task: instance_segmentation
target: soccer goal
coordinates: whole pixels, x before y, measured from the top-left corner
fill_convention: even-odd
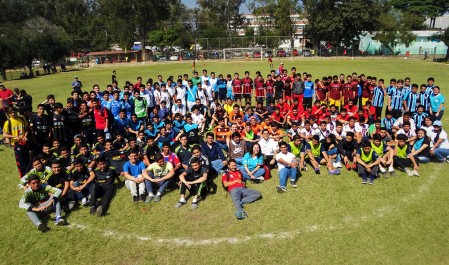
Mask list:
[[[231,60],[246,60],[255,61],[257,60],[262,61],[265,57],[264,52],[262,47],[256,47],[254,48],[227,48],[223,49],[223,59],[224,61]]]

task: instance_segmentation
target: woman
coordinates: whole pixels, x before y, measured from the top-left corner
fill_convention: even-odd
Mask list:
[[[242,169],[243,177],[248,180],[257,181],[263,181],[264,179],[265,170],[263,168],[264,159],[262,154],[261,151],[259,143],[255,143],[244,156],[243,161],[243,167]]]
[[[430,96],[430,107],[429,112],[430,110],[430,114],[434,119],[435,120],[441,120],[442,117],[444,113],[444,96],[440,93],[440,89],[437,85],[433,88],[433,92]]]
[[[442,122],[438,120],[437,120],[433,122],[433,130],[430,134],[430,138],[432,146],[430,150],[430,154],[434,156],[436,158],[437,162],[443,162],[447,161],[447,157],[449,156],[449,143],[447,133],[443,130],[442,126]]]
[[[430,140],[428,136],[427,138],[427,133],[425,129],[422,128],[418,130],[417,135],[417,139],[416,139],[412,149],[411,154],[412,155],[421,163],[428,163],[430,160]]]
[[[426,117],[424,120],[424,124],[420,127],[425,130],[427,135],[429,136],[430,134],[433,130],[433,124],[432,126],[433,121],[431,117]]]

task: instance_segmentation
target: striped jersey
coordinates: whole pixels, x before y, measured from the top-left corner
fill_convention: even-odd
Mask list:
[[[404,90],[402,89],[398,89],[394,87],[395,88],[391,88],[388,94],[391,100],[391,102],[390,104],[393,110],[402,110],[403,104]]]
[[[373,97],[372,106],[377,107],[383,107],[384,101],[385,92],[383,88],[378,86],[376,88],[375,86],[373,93]]]
[[[430,107],[430,94],[429,94],[425,92],[421,92],[417,95],[419,95],[419,104],[423,105],[426,112],[428,112]]]
[[[391,131],[393,125],[396,121],[396,119],[394,118],[389,119],[385,118],[384,117],[381,121],[381,127],[385,127],[388,131]]]
[[[418,104],[419,104],[419,94],[411,92],[404,96],[404,102],[405,102],[408,109],[408,111],[412,112],[412,113],[416,112]]]
[[[50,198],[50,194],[55,197],[58,198],[61,194],[63,192],[59,189],[46,184],[41,184],[41,185],[38,190],[34,191],[33,191],[30,186],[29,188],[25,190],[24,194],[19,203],[19,207],[30,212],[32,207],[37,206],[42,203],[46,201]]]
[[[415,122],[416,127],[417,129],[421,128],[422,124],[423,126],[424,120],[425,118],[429,116],[427,113],[424,112],[420,114],[418,113],[414,113],[413,115],[413,119]]]

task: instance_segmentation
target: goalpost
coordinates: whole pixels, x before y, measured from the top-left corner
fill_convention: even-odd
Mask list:
[[[264,52],[262,47],[255,47],[253,48],[227,48],[223,49],[223,59],[224,61],[231,60],[258,60],[262,61],[264,58]]]

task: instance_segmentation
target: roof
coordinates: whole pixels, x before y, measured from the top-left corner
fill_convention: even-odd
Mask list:
[[[134,50],[131,50],[127,51],[107,51],[91,52],[86,55],[89,56],[93,56],[110,55],[129,54],[136,53],[140,52],[140,50],[132,51]]]

